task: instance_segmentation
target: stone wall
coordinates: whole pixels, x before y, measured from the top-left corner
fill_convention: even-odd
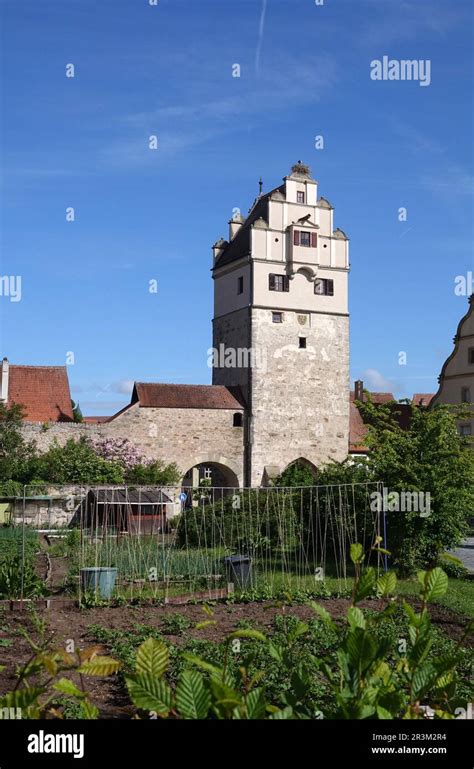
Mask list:
[[[227,349],[238,351],[251,349],[250,311],[248,307],[213,319],[213,347],[218,351],[221,344]],[[244,366],[231,366],[213,367],[212,379],[213,385],[241,386],[244,399],[248,402],[249,368]],[[245,361],[245,356],[241,353],[241,360]]]
[[[332,460],[341,461],[346,458],[348,450],[349,410],[349,318],[345,316],[284,312],[283,323],[273,323],[271,310],[253,308],[252,314],[252,344],[256,347],[263,347],[267,353],[266,372],[260,375],[254,370],[252,378],[251,477],[251,486],[260,485],[264,479],[264,467],[271,466],[284,470],[287,465],[299,458],[304,458],[318,467]],[[299,349],[299,336],[306,337],[306,349]]]
[[[202,463],[215,463],[231,471],[229,475],[230,485],[243,485],[243,427],[233,427],[234,410],[217,409],[142,408],[135,403],[110,422],[99,424],[52,423],[45,429],[42,424],[24,423],[23,433],[26,439],[35,440],[39,451],[46,451],[55,439],[61,446],[71,437],[77,440],[80,436],[127,437],[148,459],[161,459],[167,463],[176,462],[183,475],[194,465]]]

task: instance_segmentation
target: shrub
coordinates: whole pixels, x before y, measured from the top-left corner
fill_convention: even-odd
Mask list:
[[[184,547],[222,547],[259,556],[276,547],[294,548],[300,540],[299,535],[299,523],[291,492],[276,492],[270,489],[249,490],[224,497],[216,504],[206,504],[188,508],[181,513],[177,531],[177,543]]]
[[[402,427],[397,420],[397,405],[374,406],[370,402],[358,405],[370,427],[367,441],[370,447],[368,466],[374,478],[381,481],[390,492],[422,492],[431,496],[431,509],[427,517],[423,517],[415,510],[387,512],[388,540],[394,563],[405,573],[436,565],[440,551],[455,548],[467,533],[469,516],[474,508],[474,453],[458,432],[456,420],[462,416],[462,410],[444,405],[429,409],[411,407],[409,427]]]
[[[9,557],[0,564],[0,598],[7,599],[14,599],[39,597],[45,594],[46,588],[43,580],[38,577],[35,571],[32,561],[27,557],[24,558],[20,555],[16,554]]]
[[[110,462],[97,455],[89,441],[84,436],[77,441],[69,439],[64,446],[59,446],[55,441],[48,451],[36,459],[35,475],[43,481],[62,484],[72,483],[105,484],[121,484],[124,478],[122,467],[116,462]]]

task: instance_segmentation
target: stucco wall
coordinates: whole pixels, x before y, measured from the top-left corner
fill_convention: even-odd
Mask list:
[[[474,364],[469,362],[469,350],[474,347],[474,303],[472,303],[470,311],[462,322],[459,331],[459,337],[455,345],[454,353],[445,366],[441,378],[439,392],[433,403],[460,404],[461,400],[462,388],[469,388],[472,403],[474,403]],[[469,407],[471,418],[461,420],[459,425],[471,425],[471,436],[474,436],[474,405]]]

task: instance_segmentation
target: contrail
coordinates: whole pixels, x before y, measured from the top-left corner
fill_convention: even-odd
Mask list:
[[[258,39],[256,51],[255,62],[255,72],[258,77],[259,71],[261,49],[263,41],[264,28],[266,11],[267,0],[262,0],[262,9],[260,18]]]

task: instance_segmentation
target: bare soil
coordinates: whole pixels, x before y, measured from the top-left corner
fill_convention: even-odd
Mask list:
[[[206,640],[219,641],[235,629],[239,620],[245,619],[253,622],[253,626],[268,632],[277,613],[305,619],[315,616],[310,607],[302,605],[284,605],[269,601],[264,602],[241,604],[218,604],[213,607],[213,619],[217,622],[197,631],[193,626],[197,623],[209,618],[200,605],[171,606],[124,606],[112,608],[104,607],[81,609],[74,605],[38,610],[37,615],[44,623],[53,648],[64,647],[66,640],[73,639],[77,648],[96,645],[89,631],[90,625],[97,624],[111,629],[132,630],[135,624],[142,624],[159,629],[165,616],[178,613],[189,619],[192,625],[186,632],[187,637],[192,636]],[[0,671],[0,695],[12,689],[16,683],[15,671],[33,655],[32,648],[22,633],[26,630],[34,642],[40,638],[37,627],[26,611],[0,612],[0,664],[6,667]],[[110,718],[128,717],[133,713],[120,678],[114,676],[104,679],[87,678],[87,686],[92,702],[101,710],[101,717]],[[459,640],[463,635],[466,622],[458,615],[443,607],[431,607],[432,622],[452,639]],[[324,606],[336,620],[346,614],[350,602],[346,599],[327,599],[322,602]],[[365,601],[360,606],[377,610],[383,606],[381,601]],[[183,637],[168,635],[169,642],[179,645],[183,642]],[[12,642],[6,646],[1,645],[4,639]],[[107,653],[107,649],[101,649],[102,653]]]

